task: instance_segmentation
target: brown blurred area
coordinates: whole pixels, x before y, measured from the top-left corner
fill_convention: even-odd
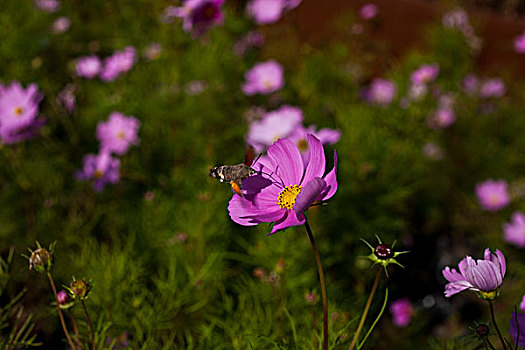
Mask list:
[[[376,0],[370,1],[354,0],[303,0],[300,6],[285,15],[278,24],[264,28],[267,39],[266,55],[270,56],[278,51],[281,57],[292,56],[307,45],[320,49],[328,42],[336,40],[344,42],[350,34],[350,29],[343,31],[345,18],[349,20],[348,28],[353,24],[352,18],[357,21],[359,8],[366,3],[375,3],[379,8],[379,14],[374,21],[377,25],[371,39],[376,39],[393,58],[401,58],[410,51],[416,48],[425,52],[425,29],[431,23],[440,23],[443,14],[455,8],[454,2],[432,2],[420,0]],[[466,9],[477,36],[481,37],[483,45],[476,60],[478,71],[483,74],[498,74],[503,71],[512,73],[514,77],[525,78],[525,56],[514,52],[514,38],[525,30],[525,16],[516,12],[521,5],[516,2],[516,10],[509,16],[508,11],[498,10],[495,6],[503,2],[496,2],[493,9],[483,6],[476,6],[476,1],[471,1]],[[289,49],[282,51],[284,45]]]

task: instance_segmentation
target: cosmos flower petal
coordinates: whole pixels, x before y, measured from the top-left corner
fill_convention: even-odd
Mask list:
[[[517,314],[517,318],[518,326],[516,323],[516,313],[512,311],[510,321],[510,326],[509,333],[512,338],[514,345],[518,339],[518,345],[525,348],[525,314],[519,313]],[[518,332],[519,334],[519,341],[518,338]]]
[[[281,230],[285,229],[292,226],[296,226],[304,224],[305,221],[304,218],[302,220],[297,218],[295,214],[291,211],[286,211],[286,216],[280,221],[276,222],[272,229],[271,234],[273,234],[278,231]]]
[[[464,281],[465,279],[461,274],[456,271],[456,269],[451,269],[447,266],[442,271],[443,276],[450,282],[453,282]]]
[[[308,133],[307,137],[309,144],[309,160],[304,177],[301,183],[308,183],[313,179],[317,177],[323,177],[325,170],[325,158],[324,149],[321,142],[314,136]]]
[[[261,222],[249,217],[253,212],[254,206],[250,201],[243,199],[240,195],[234,194],[229,202],[228,209],[232,221],[244,226],[255,226]]]
[[[268,150],[268,157],[272,163],[273,167],[285,183],[293,185],[300,184],[303,175],[304,167],[303,161],[300,153],[296,146],[288,139],[280,139],[271,146]]]
[[[332,197],[335,193],[336,192],[338,187],[337,178],[336,171],[337,173],[337,162],[338,158],[337,153],[334,149],[334,166],[332,170],[325,176],[324,175],[324,179],[326,182],[327,186],[326,188],[317,199],[318,200],[326,200]]]
[[[497,249],[496,252],[497,259],[499,263],[500,270],[502,278],[505,276],[506,270],[506,262],[505,258],[503,254],[500,250]]]
[[[295,214],[299,220],[304,220],[304,213],[314,202],[327,185],[325,181],[322,178],[316,177],[301,188],[301,192],[297,196],[295,201],[294,210]]]
[[[448,283],[445,287],[445,291],[444,293],[446,297],[449,297],[462,291],[474,287],[467,281],[456,281],[458,282],[454,282]]]

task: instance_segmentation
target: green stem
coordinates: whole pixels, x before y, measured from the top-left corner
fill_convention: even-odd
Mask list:
[[[83,349],[82,348],[81,343],[80,345],[79,333],[75,318],[72,312],[69,312],[69,314],[72,324],[75,336],[76,343],[79,350]]]
[[[61,324],[69,344],[73,350],[77,350],[67,330],[67,328],[65,324],[64,318],[60,308],[55,285],[52,277],[50,273],[46,272],[47,276],[50,282],[53,293],[55,298],[56,306]]]
[[[490,346],[490,349],[495,350],[494,346],[492,344],[488,338],[483,338],[486,349],[488,350],[488,346]]]
[[[370,294],[368,299],[362,316],[356,332],[350,346],[348,350],[353,350],[354,346],[355,346],[360,333],[364,325],[365,320],[369,310],[374,295],[380,280],[381,273],[381,269],[378,269],[374,283]]]
[[[90,329],[91,339],[92,345],[92,349],[95,350],[95,341],[93,327],[88,313],[86,308],[84,300],[81,300],[81,304],[82,304],[85,315]]]
[[[362,341],[358,344],[357,349],[359,349],[362,347],[373,330],[375,326],[381,317],[385,309],[387,304],[389,291],[387,287],[385,291],[385,296],[384,300],[383,305],[378,315],[365,336]]]
[[[318,271],[321,287],[321,293],[323,305],[323,350],[328,350],[328,327],[327,302],[326,289],[323,270],[321,261],[319,253],[317,249],[313,235],[307,219],[305,217],[305,227],[310,241],[312,245],[313,250],[317,265]]]
[[[492,300],[490,300],[489,303],[492,321],[499,337],[502,344],[504,350],[508,349],[507,348],[505,344],[505,342],[502,335],[496,322],[494,310]]]

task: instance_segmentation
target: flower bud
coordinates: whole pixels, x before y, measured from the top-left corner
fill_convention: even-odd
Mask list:
[[[391,246],[384,244],[379,244],[374,250],[374,254],[378,259],[382,260],[386,260],[390,259],[394,257],[394,252]]]
[[[32,252],[29,258],[29,269],[31,270],[33,269],[39,272],[42,272],[50,269],[52,263],[53,253],[44,248],[39,248]]]
[[[81,279],[72,281],[69,289],[72,294],[73,297],[78,299],[83,300],[87,299],[90,291],[91,289],[91,285],[83,278]]]
[[[490,332],[489,326],[485,324],[481,324],[477,326],[476,331],[476,332],[479,336],[484,337],[488,336]]]
[[[57,300],[59,305],[64,305],[69,300],[69,296],[65,290],[61,290],[57,295]]]
[[[387,266],[390,264],[395,264],[403,267],[395,258],[400,255],[409,252],[407,251],[399,252],[395,252],[393,248],[394,243],[393,245],[388,245],[381,242],[380,238],[376,234],[379,244],[375,248],[371,246],[368,242],[362,239],[361,240],[371,249],[371,253],[364,258],[371,260],[374,264],[379,264],[384,268],[386,276],[388,277]]]

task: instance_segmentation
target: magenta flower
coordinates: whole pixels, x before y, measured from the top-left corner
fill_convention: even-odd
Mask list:
[[[476,194],[481,205],[485,210],[492,211],[496,211],[506,206],[510,203],[510,198],[507,190],[508,186],[505,180],[494,180],[490,179],[482,183],[478,183],[475,188]]]
[[[379,9],[377,5],[372,3],[367,3],[360,8],[359,13],[360,17],[364,20],[369,20],[375,17],[376,17],[379,12]]]
[[[186,0],[182,7],[169,7],[166,11],[168,17],[177,17],[183,19],[183,30],[187,32],[191,32],[195,35],[199,35],[203,33],[213,25],[218,25],[224,23],[224,15],[222,11],[222,6],[225,0]]]
[[[514,43],[514,48],[515,52],[521,54],[525,54],[525,32],[515,38]]]
[[[328,174],[324,175],[326,162],[323,148],[321,142],[312,135],[308,135],[308,140],[310,147],[310,162],[305,167],[300,153],[296,146],[288,139],[281,139],[274,143],[268,150],[268,158],[263,165],[261,160],[253,167],[261,171],[261,175],[253,175],[242,182],[244,197],[234,194],[228,205],[229,215],[233,221],[244,226],[252,226],[264,222],[274,222],[271,234],[292,226],[302,225],[305,221],[304,212],[316,201],[322,201],[331,198],[337,190],[336,169],[338,153],[334,152],[334,167]]]
[[[30,84],[25,90],[18,81],[13,81],[8,87],[0,85],[0,138],[3,143],[10,144],[32,137],[44,123],[44,119],[38,119],[38,115],[39,111],[38,106],[43,96],[38,92],[38,88],[36,84]]]
[[[420,85],[429,83],[434,81],[437,77],[439,73],[439,65],[436,63],[432,64],[423,64],[416,70],[411,74],[411,82],[416,85]]]
[[[253,68],[246,72],[245,77],[246,82],[242,87],[243,92],[247,95],[262,94],[268,94],[281,89],[284,85],[283,70],[282,66],[276,60],[268,60],[268,61],[255,64]]]
[[[104,58],[104,65],[99,77],[104,81],[114,81],[117,77],[123,73],[127,72],[131,69],[135,62],[136,58],[136,50],[133,46],[129,46],[120,51],[115,51],[111,56]]]
[[[61,290],[61,291],[57,293],[57,296],[58,304],[61,305],[65,304],[69,299],[69,296],[65,290]]]
[[[380,78],[375,78],[372,82],[369,88],[368,95],[368,99],[371,103],[379,105],[387,105],[391,103],[395,97],[397,93],[397,88],[396,84],[392,81]]]
[[[83,77],[89,79],[95,78],[99,74],[102,67],[101,61],[98,56],[93,55],[91,56],[86,56],[77,58],[76,63],[76,72],[78,76]]]
[[[42,11],[50,13],[53,13],[59,10],[60,6],[60,2],[57,0],[34,0],[34,2],[37,8]]]
[[[501,97],[506,93],[506,88],[504,82],[499,78],[495,78],[491,79],[486,79],[481,85],[479,95],[483,98],[497,97]]]
[[[512,217],[512,223],[506,223],[503,225],[504,235],[504,240],[510,243],[514,244],[520,248],[525,248],[525,215],[521,212],[515,212]]]
[[[454,123],[456,119],[455,115],[453,110],[448,108],[439,108],[435,113],[428,121],[429,126],[434,129],[440,129],[448,127]]]
[[[399,299],[392,302],[390,306],[390,311],[392,315],[394,324],[399,327],[406,327],[410,323],[411,317],[413,310],[412,304],[408,298],[402,298],[404,299]]]
[[[462,291],[467,289],[477,292],[480,297],[486,300],[492,300],[498,296],[499,292],[499,288],[502,284],[506,269],[506,264],[504,255],[497,249],[494,255],[487,247],[484,253],[484,260],[478,259],[477,261],[468,256],[461,260],[459,264],[459,273],[454,269],[450,269],[448,266],[442,271],[443,275],[449,282],[445,287],[445,296],[449,297]]]
[[[51,29],[52,33],[57,34],[63,33],[69,29],[71,23],[68,17],[63,16],[58,18],[52,23]]]
[[[285,0],[251,0],[248,4],[246,9],[249,17],[253,18],[256,23],[260,25],[274,23],[280,18],[285,5]]]
[[[521,310],[525,311],[525,295],[523,295],[523,297],[519,307]]]
[[[120,160],[111,156],[109,152],[102,150],[98,155],[90,154],[86,155],[83,160],[83,166],[82,170],[78,171],[76,175],[77,179],[82,180],[93,180],[93,186],[96,191],[102,191],[106,184],[114,184],[118,182],[120,178]]]
[[[140,123],[135,117],[127,117],[119,112],[112,112],[109,116],[108,122],[100,122],[97,127],[96,135],[101,144],[101,148],[111,153],[112,152],[118,155],[122,155],[126,153],[130,145],[135,145],[139,143],[139,139],[137,136],[140,125]]]
[[[250,124],[246,142],[254,147],[256,152],[261,152],[265,150],[277,140],[281,138],[286,138],[291,135],[292,132],[302,124],[303,118],[303,114],[301,108],[285,105],[277,110],[266,113],[260,121],[255,121]]]
[[[517,315],[518,325],[516,325],[516,313],[512,312],[510,320],[510,326],[509,333],[514,343],[518,342],[518,345],[524,348],[525,348],[525,314],[518,313]],[[519,334],[519,342],[518,339],[518,332]]]

